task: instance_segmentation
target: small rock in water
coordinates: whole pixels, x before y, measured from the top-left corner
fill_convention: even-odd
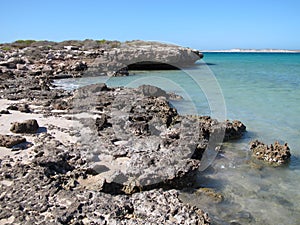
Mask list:
[[[224,196],[220,193],[216,192],[211,188],[199,188],[196,192],[197,195],[205,195],[210,198],[214,201],[218,203],[222,202],[224,200]]]
[[[278,141],[276,141],[273,146],[273,144],[269,145],[265,145],[265,144],[257,140],[250,143],[250,150],[252,150],[252,155],[256,158],[260,160],[263,160],[271,164],[275,164],[280,165],[286,163],[287,163],[290,158],[291,155],[290,150],[287,143],[283,144],[285,145],[280,145]]]

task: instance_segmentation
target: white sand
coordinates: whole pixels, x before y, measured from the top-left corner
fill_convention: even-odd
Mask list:
[[[22,122],[29,119],[36,119],[40,127],[45,131],[53,136],[58,140],[64,144],[71,143],[77,143],[78,138],[74,136],[70,136],[67,132],[61,132],[58,128],[63,128],[68,130],[72,128],[78,129],[82,129],[82,125],[77,121],[72,120],[68,120],[62,116],[55,116],[45,117],[41,114],[31,113],[24,113],[17,111],[9,110],[11,114],[2,114],[0,118],[0,134],[20,135],[18,134],[13,134],[10,130],[11,126],[13,122]],[[3,99],[0,99],[0,110],[5,109],[10,105],[22,102],[23,101],[11,101]],[[14,152],[9,149],[4,147],[0,147],[0,159],[6,155],[13,155],[20,154],[20,152]],[[23,134],[21,136],[25,137],[28,142],[32,142],[34,145],[34,140],[39,134],[34,135],[30,134],[29,135]],[[54,125],[57,129],[56,128],[48,130],[49,125]],[[26,150],[21,151],[23,152],[30,152],[31,147]],[[28,105],[29,107],[34,109],[36,107]]]

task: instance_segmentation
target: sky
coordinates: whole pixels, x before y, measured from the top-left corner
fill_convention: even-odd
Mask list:
[[[183,1],[169,0],[83,0],[53,0],[49,1],[41,0],[1,0],[0,29],[0,43],[12,42],[21,39],[26,39],[60,41],[67,40],[102,39],[123,41],[130,40],[143,40],[160,41],[203,50],[242,48],[251,48],[260,49],[265,48],[288,49],[300,49],[300,0],[294,0],[187,0]]]

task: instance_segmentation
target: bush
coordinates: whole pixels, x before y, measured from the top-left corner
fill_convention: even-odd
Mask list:
[[[104,44],[108,41],[104,39],[103,39],[101,40],[96,40],[98,44]]]
[[[21,44],[30,45],[35,42],[37,41],[34,40],[18,40],[13,43],[16,43]]]
[[[33,40],[18,40],[12,43],[13,48],[14,47],[21,48],[23,48],[31,46],[31,44],[35,43],[37,41]]]
[[[6,51],[10,51],[12,48],[9,46],[2,46],[4,47],[0,47],[1,50]]]

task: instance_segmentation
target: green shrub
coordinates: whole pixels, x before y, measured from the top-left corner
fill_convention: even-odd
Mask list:
[[[6,51],[10,51],[12,48],[9,46],[2,46],[4,47],[0,47],[1,50]]]
[[[108,41],[104,39],[103,39],[101,40],[96,40],[98,44],[104,44]]]
[[[37,42],[34,40],[18,40],[13,43],[28,45],[26,46],[32,45],[30,44]]]
[[[37,41],[33,40],[18,40],[14,42],[13,41],[12,46],[18,48],[23,48],[31,46],[31,44],[35,43]]]

